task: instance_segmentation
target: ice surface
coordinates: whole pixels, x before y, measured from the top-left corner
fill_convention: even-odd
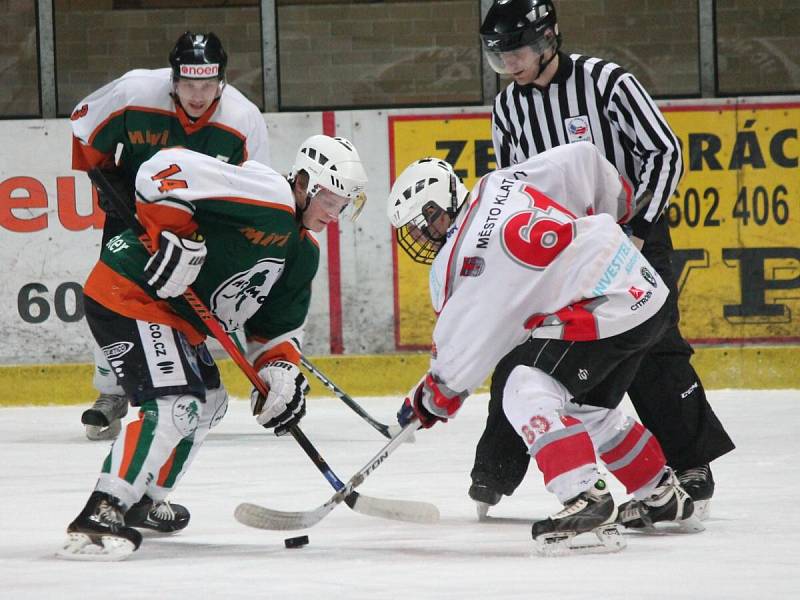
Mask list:
[[[69,521],[79,512],[92,488],[109,443],[86,441],[79,416],[85,407],[0,408],[0,599],[67,599],[116,598],[191,600],[211,598],[344,599],[519,599],[800,598],[800,522],[798,518],[800,393],[796,391],[721,391],[709,393],[711,402],[739,448],[712,464],[718,487],[705,533],[693,535],[647,536],[630,532],[627,549],[619,554],[550,558],[531,555],[530,522],[557,510],[560,504],[543,489],[539,472],[533,466],[520,489],[489,512],[498,519],[478,524],[473,504],[466,495],[475,445],[485,418],[487,396],[473,396],[454,421],[417,434],[417,443],[399,448],[359,489],[369,495],[433,501],[443,514],[439,524],[427,526],[372,519],[340,505],[317,526],[301,532],[272,532],[246,528],[232,518],[237,503],[250,501],[285,510],[312,509],[328,499],[333,491],[292,438],[276,438],[255,424],[246,401],[233,401],[226,419],[211,434],[193,467],[171,499],[189,506],[193,518],[188,528],[175,536],[147,535],[140,550],[123,563],[74,563],[52,558]],[[302,427],[341,479],[346,480],[385,443],[382,437],[337,399],[313,399]],[[357,398],[373,416],[390,424],[398,398]],[[309,546],[286,550],[283,539],[308,533]],[[619,502],[625,495],[615,481],[611,486]]]

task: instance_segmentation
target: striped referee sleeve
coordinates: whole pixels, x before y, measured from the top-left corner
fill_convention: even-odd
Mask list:
[[[641,162],[636,179],[635,197],[639,197],[647,189],[653,193],[653,200],[631,222],[635,236],[645,240],[652,224],[664,211],[683,174],[683,164],[679,140],[650,96],[632,74],[627,73],[618,79],[609,99],[610,114],[616,113],[617,119],[613,122]]]
[[[502,93],[497,96],[492,114],[492,139],[496,161],[496,169],[506,168],[510,164],[511,142],[510,135],[506,126],[505,121],[498,112],[498,105]]]

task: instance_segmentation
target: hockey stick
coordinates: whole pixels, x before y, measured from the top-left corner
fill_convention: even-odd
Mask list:
[[[214,315],[192,289],[188,287],[183,296],[193,310],[259,392],[266,396],[269,390],[254,368],[244,356]],[[93,168],[88,173],[90,180],[105,193],[119,215],[138,238],[148,253],[153,254],[157,249],[145,229],[119,194],[99,169]],[[296,423],[287,429],[337,493],[346,486],[341,481]],[[348,506],[357,511],[358,492],[352,491],[349,495]],[[404,510],[399,506],[397,520],[403,520]],[[411,514],[408,520],[415,521],[415,515]]]
[[[255,528],[273,530],[293,530],[310,528],[321,520],[343,501],[351,508],[361,513],[381,518],[426,523],[435,523],[439,518],[439,511],[435,505],[424,502],[393,500],[366,497],[354,491],[374,470],[378,468],[395,449],[413,435],[418,424],[415,420],[407,425],[393,438],[329,500],[315,509],[299,512],[280,511],[249,503],[242,503],[235,509],[234,517],[243,524]]]
[[[351,397],[326,376],[312,363],[304,355],[300,357],[302,365],[349,407],[370,425],[385,437],[391,439],[401,431],[400,425],[390,426],[379,422],[370,415]],[[414,440],[413,435],[408,438],[409,443]]]

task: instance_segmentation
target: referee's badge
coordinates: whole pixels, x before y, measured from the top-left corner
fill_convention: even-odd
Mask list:
[[[593,142],[588,117],[581,115],[576,117],[569,117],[564,120],[568,143],[586,141]]]

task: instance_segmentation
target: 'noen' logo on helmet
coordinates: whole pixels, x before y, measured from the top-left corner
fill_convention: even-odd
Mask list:
[[[197,78],[199,79],[217,77],[219,76],[219,64],[212,64],[188,65],[180,65],[180,77],[191,78]]]

